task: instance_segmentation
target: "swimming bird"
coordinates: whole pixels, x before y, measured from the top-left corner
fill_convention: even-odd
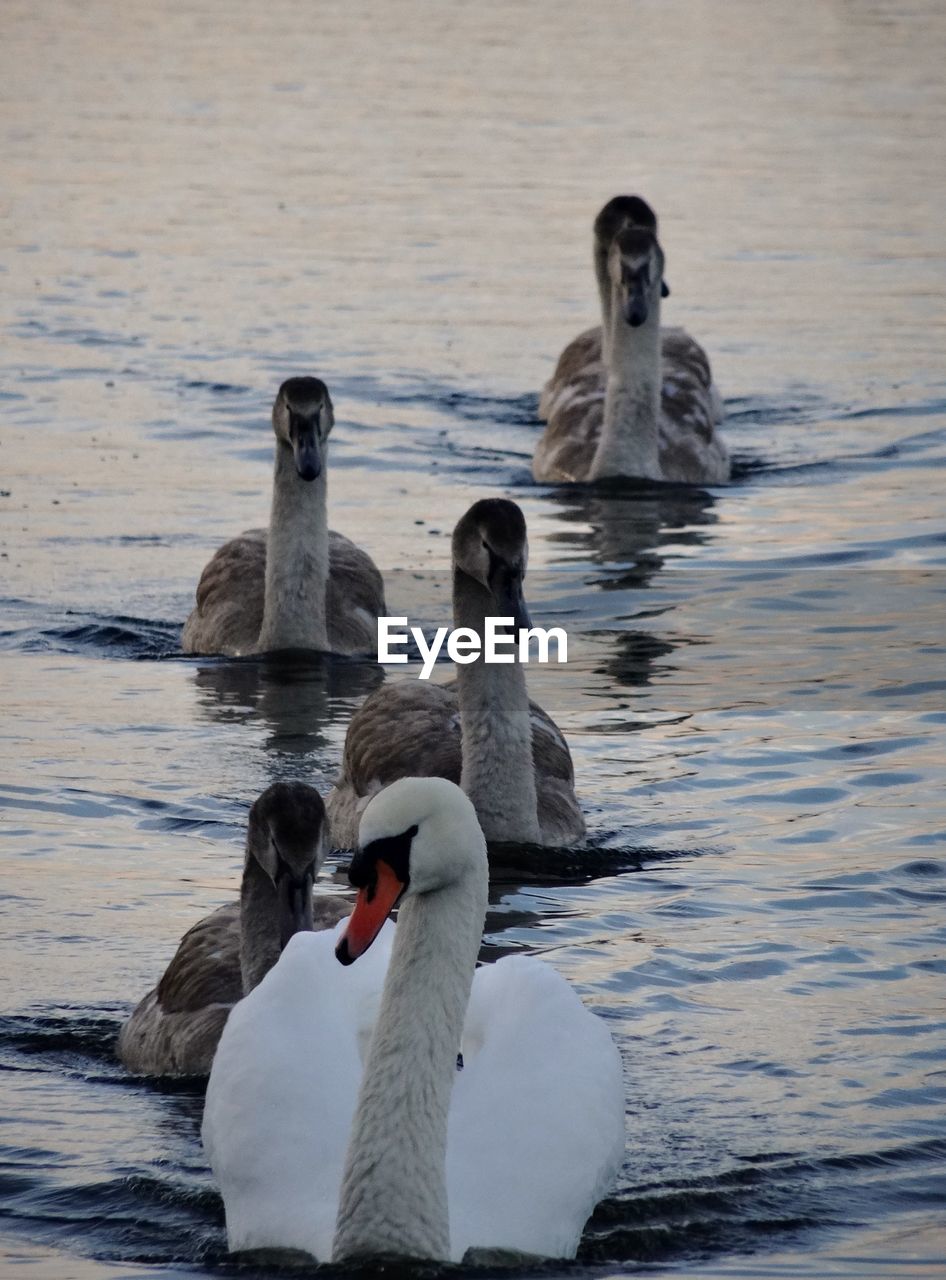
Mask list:
[[[201,1136],[224,1198],[229,1249],[291,1248],[321,1261],[399,1257],[459,1261],[485,1249],[554,1257],[574,1257],[585,1221],[620,1169],[625,1143],[622,1062],[608,1030],[553,968],[535,957],[511,956],[475,970],[487,903],[488,869],[485,842],[471,803],[455,785],[439,778],[401,779],[374,797],[365,809],[349,878],[359,891],[353,915],[335,934],[296,934],[264,981],[234,1009],[220,1043],[207,1091]],[[396,928],[383,922],[396,901],[401,904]]]
[[[368,797],[397,778],[407,776],[443,776],[459,784],[470,797],[488,840],[563,846],[581,840],[586,829],[574,790],[574,771],[566,740],[552,718],[529,698],[523,665],[487,663],[481,658],[458,666],[456,681],[443,686],[412,679],[384,685],[369,696],[353,716],[346,735],[341,772],[326,801],[335,845],[351,848],[357,833],[359,813]],[[521,591],[528,553],[525,518],[517,504],[504,499],[484,499],[474,504],[457,523],[452,539],[454,627],[469,627],[482,637],[487,616],[512,617],[516,628],[532,626]]]
[[[724,413],[704,349],[681,328],[660,329],[660,301],[669,295],[655,214],[639,196],[618,196],[605,205],[595,221],[594,258],[603,324],[578,336],[564,351],[540,399],[540,413],[548,422],[534,454],[533,475],[538,482],[584,482],[617,476],[688,483],[722,483],[730,479],[729,451],[716,428]]]
[[[120,1031],[116,1053],[130,1071],[146,1075],[207,1075],[224,1025],[233,1005],[254,988],[276,961],[284,944],[295,931],[330,927],[351,910],[351,901],[337,896],[312,897],[312,884],[323,859],[327,841],[324,805],[316,790],[299,782],[279,782],[267,788],[250,809],[240,901],[224,905],[198,922],[184,936],[158,985],[141,1000]]]
[[[587,390],[593,390],[599,383],[603,387],[607,374],[607,359],[603,352],[607,345],[607,334],[611,323],[610,282],[607,269],[607,257],[611,242],[619,230],[628,225],[642,226],[657,233],[657,218],[651,207],[641,197],[620,195],[612,198],[599,212],[593,225],[593,260],[602,316],[602,323],[582,332],[565,347],[560,356],[553,374],[540,393],[539,414],[544,421],[548,419],[551,406],[565,390],[587,380]],[[669,296],[669,287],[664,283],[664,296]],[[668,332],[664,328],[662,337]]]
[[[349,540],[327,527],[326,492],[326,444],[334,422],[333,404],[323,381],[313,377],[291,377],[280,386],[271,416],[276,440],[273,494],[269,529],[251,529],[220,547],[203,570],[196,592],[196,605],[184,626],[181,648],[188,653],[240,655],[290,649],[311,649],[345,654],[376,653],[376,617],[386,614],[382,578],[369,556]]]

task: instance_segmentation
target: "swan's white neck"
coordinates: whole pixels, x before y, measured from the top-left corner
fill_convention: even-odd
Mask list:
[[[264,614],[257,649],[261,652],[294,648],[327,650],[329,646],[326,624],[326,594],[329,566],[325,465],[316,480],[306,482],[298,475],[291,449],[280,441],[276,446],[272,509],[267,543]]]
[[[401,908],[379,1015],[370,1046],[346,1160],[333,1249],[333,1260],[392,1255],[421,1259],[449,1260],[451,1252],[446,1180],[448,1113],[465,1015],[485,917],[488,884],[485,865],[445,889],[407,898]]]
[[[635,329],[624,320],[619,290],[613,287],[610,308],[610,350],[602,429],[589,474],[590,481],[615,476],[657,480],[662,478],[659,455],[659,420],[662,378],[659,299],[651,298],[646,321]]]
[[[462,737],[462,763],[461,786],[473,803],[487,841],[538,842],[542,839],[537,814],[537,796],[533,761],[531,716],[524,669],[520,663],[487,664],[480,657],[474,663],[457,665],[457,685]],[[482,637],[486,615],[495,615],[496,608],[491,592],[457,567],[454,571],[454,627],[470,627]]]

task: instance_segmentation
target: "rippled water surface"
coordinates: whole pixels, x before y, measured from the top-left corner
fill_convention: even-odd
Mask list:
[[[117,1028],[191,923],[237,890],[246,807],[272,778],[332,781],[350,711],[386,674],[370,663],[183,660],[177,646],[200,567],[223,538],[267,518],[272,441],[267,408],[284,375],[320,373],[337,403],[330,480],[332,523],[375,555],[395,612],[442,623],[451,525],[474,498],[501,492],[521,502],[530,526],[529,596],[537,622],[566,624],[574,646],[568,668],[532,668],[531,689],[569,734],[589,830],[588,848],[572,859],[513,854],[497,863],[485,952],[541,951],[609,1022],[625,1059],[629,1139],[620,1183],[592,1220],[578,1260],[547,1274],[778,1277],[946,1275],[946,844],[944,608],[946,21],[938,3],[514,3],[199,1],[175,4],[6,0],[0,13],[0,110],[6,181],[0,209],[0,669],[2,673],[0,971],[0,1221],[5,1275],[45,1277],[180,1276],[227,1272],[222,1208],[199,1146],[200,1090],[131,1080],[111,1056]],[[664,313],[706,342],[724,395],[738,478],[720,491],[554,491],[529,484],[537,392],[563,343],[595,317],[589,223],[616,190],[641,190],[658,208],[673,292]]]

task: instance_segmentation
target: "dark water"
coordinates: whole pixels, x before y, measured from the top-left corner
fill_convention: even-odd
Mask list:
[[[569,665],[531,669],[530,688],[568,733],[590,837],[578,857],[497,850],[485,955],[523,948],[546,954],[609,1022],[625,1058],[629,1143],[620,1183],[594,1216],[577,1263],[545,1267],[545,1275],[937,1276],[946,1274],[946,803],[944,799],[946,482],[943,15],[935,4],[765,4],[629,6],[626,13],[561,4],[192,4],[145,13],[105,0],[34,7],[12,0],[0,16],[0,108],[11,195],[0,208],[3,345],[0,361],[0,823],[0,1226],[4,1275],[92,1278],[228,1274],[221,1206],[199,1147],[200,1090],[130,1080],[111,1057],[118,1025],[196,918],[236,892],[247,805],[275,777],[331,783],[350,711],[389,672],[355,661],[183,660],[177,642],[201,565],[224,537],[266,519],[271,447],[267,408],[280,377],[314,371],[328,380],[337,407],[330,480],[333,525],[367,547],[385,572],[391,609],[427,624],[446,621],[448,531],[474,498],[501,492],[521,502],[531,529],[528,593],[537,622],[569,628]],[[666,313],[707,342],[724,393],[738,476],[727,490],[548,490],[528,483],[537,391],[562,343],[594,317],[588,225],[603,198],[639,188],[658,205],[673,291]]]

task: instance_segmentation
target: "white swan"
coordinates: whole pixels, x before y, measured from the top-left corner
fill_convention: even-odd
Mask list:
[[[508,957],[474,972],[486,907],[488,874],[485,843],[469,800],[446,779],[401,779],[371,800],[364,813],[351,878],[360,894],[348,926],[339,926],[337,955],[352,968],[340,968],[326,934],[297,934],[262,983],[234,1009],[217,1051],[206,1099],[202,1137],[224,1197],[230,1250],[277,1248],[300,1250],[320,1261],[392,1255],[460,1261],[469,1249],[499,1249],[543,1256],[574,1257],[584,1223],[620,1168],[624,1147],[624,1101],[620,1057],[604,1022],[589,1012],[559,974],[535,957]],[[394,901],[402,901],[396,930],[383,922]],[[361,1072],[382,978],[384,995]]]
[[[529,698],[522,664],[487,664],[481,659],[458,666],[456,683],[445,686],[413,680],[384,685],[368,697],[351,720],[346,736],[341,772],[326,802],[336,846],[351,847],[357,835],[359,815],[367,798],[399,776],[441,776],[460,783],[473,802],[487,839],[561,846],[579,841],[586,831],[574,788],[574,773],[567,743],[554,721]],[[519,506],[505,499],[485,499],[474,504],[459,521],[453,535],[453,626],[470,628],[482,637],[487,616],[512,616],[516,626],[531,626],[521,590],[528,552],[525,520]]]
[[[540,415],[548,420],[533,459],[533,476],[539,482],[586,482],[614,476],[692,483],[724,483],[732,470],[727,449],[716,428],[724,412],[705,351],[682,328],[660,329],[660,301],[670,293],[663,276],[664,256],[657,238],[657,217],[642,198],[620,195],[606,204],[595,221],[594,256],[603,324],[580,335],[565,349],[540,399]]]
[[[121,1029],[115,1051],[128,1070],[143,1075],[207,1075],[223,1027],[233,1005],[256,986],[277,960],[283,945],[297,929],[329,928],[350,911],[351,902],[338,896],[312,897],[312,884],[324,857],[327,840],[324,805],[313,788],[297,782],[272,784],[255,802],[249,815],[240,901],[224,905],[201,920],[186,932],[158,985],[141,1000]]]
[[[376,618],[386,613],[382,578],[369,556],[349,540],[327,528],[325,454],[334,419],[332,403],[325,383],[314,377],[294,377],[282,383],[273,406],[272,423],[276,438],[273,496],[269,529],[249,530],[221,546],[203,570],[197,589],[196,604],[183,629],[182,648],[187,653],[240,655],[291,649],[312,649],[347,654],[376,653]]]

